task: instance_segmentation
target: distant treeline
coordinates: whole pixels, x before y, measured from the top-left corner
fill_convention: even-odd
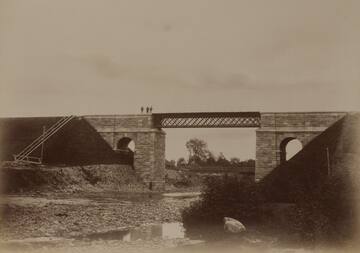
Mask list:
[[[227,170],[232,169],[236,170],[242,168],[255,168],[255,159],[250,159],[242,161],[238,158],[234,157],[227,159],[222,152],[216,157],[212,152],[208,150],[206,142],[197,138],[193,138],[186,143],[186,147],[189,152],[189,156],[187,160],[182,157],[177,160],[165,160],[166,169],[194,169],[198,170],[202,168],[222,168]]]

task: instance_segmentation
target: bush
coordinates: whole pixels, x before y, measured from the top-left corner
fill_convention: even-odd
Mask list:
[[[228,177],[226,176],[221,178],[209,177],[204,180],[204,188],[202,196],[202,199],[194,203],[183,211],[182,216],[185,227],[188,225],[211,224],[213,225],[222,224],[223,220],[223,217],[228,216],[239,220],[245,224],[257,223],[261,215],[261,207],[262,199],[260,194],[258,194],[257,187],[255,183],[247,181],[240,181],[235,177]]]
[[[324,178],[324,182],[315,189],[309,189],[298,194],[297,198],[294,203],[286,207],[284,212],[281,208],[274,205],[269,209],[264,208],[266,205],[261,184],[256,184],[251,182],[239,181],[235,178],[231,177],[225,177],[221,178],[207,178],[205,181],[205,187],[202,195],[202,199],[194,203],[183,211],[182,215],[185,228],[189,228],[204,225],[218,225],[223,224],[223,216],[231,217],[240,221],[246,226],[253,225],[266,231],[273,233],[276,231],[277,235],[283,238],[290,238],[293,234],[298,242],[317,243],[334,243],[338,244],[349,240],[354,234],[354,226],[358,224],[356,215],[355,197],[350,193],[354,192],[349,185],[344,179],[340,177]]]
[[[323,184],[313,191],[303,195],[296,201],[296,207],[292,213],[290,226],[294,231],[300,235],[303,241],[312,242],[340,243],[349,240],[355,232],[354,230],[357,223],[355,200],[354,196],[352,196],[352,192],[354,192],[349,185],[343,178],[339,177],[326,178]]]

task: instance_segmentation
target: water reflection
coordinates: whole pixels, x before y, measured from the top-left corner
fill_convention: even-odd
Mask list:
[[[171,223],[155,224],[148,225],[135,228],[128,230],[119,230],[109,231],[101,233],[96,233],[87,235],[86,238],[92,240],[120,240],[128,242],[133,241],[140,240],[163,239],[170,239],[185,238],[185,230],[181,222],[172,222]]]
[[[182,224],[183,223],[176,222],[174,223],[166,223],[162,224],[162,238],[167,239],[184,238],[185,236],[185,230]]]

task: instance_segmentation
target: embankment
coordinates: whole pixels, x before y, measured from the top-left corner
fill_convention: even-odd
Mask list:
[[[146,187],[137,176],[133,168],[127,165],[112,164],[77,166],[68,166],[64,167],[58,166],[45,166],[23,165],[8,162],[1,165],[0,173],[1,183],[1,191],[6,194],[28,193],[65,192],[63,193],[76,192],[90,192],[113,191],[127,191],[136,192],[147,191]]]

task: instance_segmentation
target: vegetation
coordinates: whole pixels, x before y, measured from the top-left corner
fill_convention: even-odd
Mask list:
[[[260,206],[263,202],[261,196],[258,192],[254,182],[238,180],[236,177],[223,176],[225,177],[208,177],[205,181],[201,200],[195,202],[188,208],[183,211],[182,215],[185,226],[197,224],[207,224],[211,223],[214,225],[222,224],[223,220],[223,217],[228,216],[239,220],[247,224],[255,224],[260,218]]]
[[[188,149],[189,155],[187,160],[181,156],[175,163],[175,160],[168,161],[167,159],[165,162],[167,169],[175,169],[194,168],[198,169],[202,167],[227,168],[231,168],[235,169],[241,167],[250,167],[255,168],[255,160],[250,159],[243,161],[236,157],[233,157],[228,160],[221,151],[217,158],[208,148],[206,142],[200,139],[194,138],[189,140],[186,144],[186,148]]]
[[[212,157],[212,155],[210,151],[209,151],[207,147],[207,143],[205,141],[195,138],[191,139],[186,143],[186,148],[188,149],[189,153],[189,159],[188,163],[191,164],[197,164],[203,162],[205,162],[208,158]]]
[[[297,242],[319,243],[323,242],[340,243],[350,239],[354,232],[354,226],[358,224],[354,214],[356,210],[355,206],[355,202],[350,193],[351,191],[342,178],[336,177],[325,179],[323,184],[313,191],[306,194],[299,194],[298,198],[295,203],[287,206],[286,210],[279,212],[279,208],[275,206],[269,207],[271,200],[265,198],[263,191],[262,185],[246,181],[239,181],[235,178],[231,177],[224,177],[222,178],[208,178],[205,182],[202,198],[183,211],[182,215],[184,224],[187,229],[198,226],[211,224],[216,225],[222,224],[224,216],[228,216],[239,220],[247,227],[255,227],[263,231],[271,231],[272,236],[275,232],[279,235],[286,236],[293,235]]]
[[[208,149],[206,141],[195,138],[189,140],[186,144],[189,154],[188,159],[179,158],[176,163],[174,159],[170,161],[165,160],[165,166],[167,170],[165,178],[167,184],[177,187],[189,187],[193,186],[197,187],[201,187],[205,178],[209,175],[216,175],[228,173],[231,174],[237,174],[243,176],[244,170],[250,171],[254,171],[255,167],[255,160],[251,159],[242,162],[239,158],[234,157],[229,160],[221,152],[217,157]]]
[[[332,177],[325,179],[323,184],[315,190],[306,194],[300,195],[295,207],[291,214],[289,220],[291,229],[300,235],[302,240],[309,242],[323,242],[340,243],[351,239],[355,232],[355,226],[358,224],[356,214],[356,199],[352,193],[354,192],[343,177]]]

